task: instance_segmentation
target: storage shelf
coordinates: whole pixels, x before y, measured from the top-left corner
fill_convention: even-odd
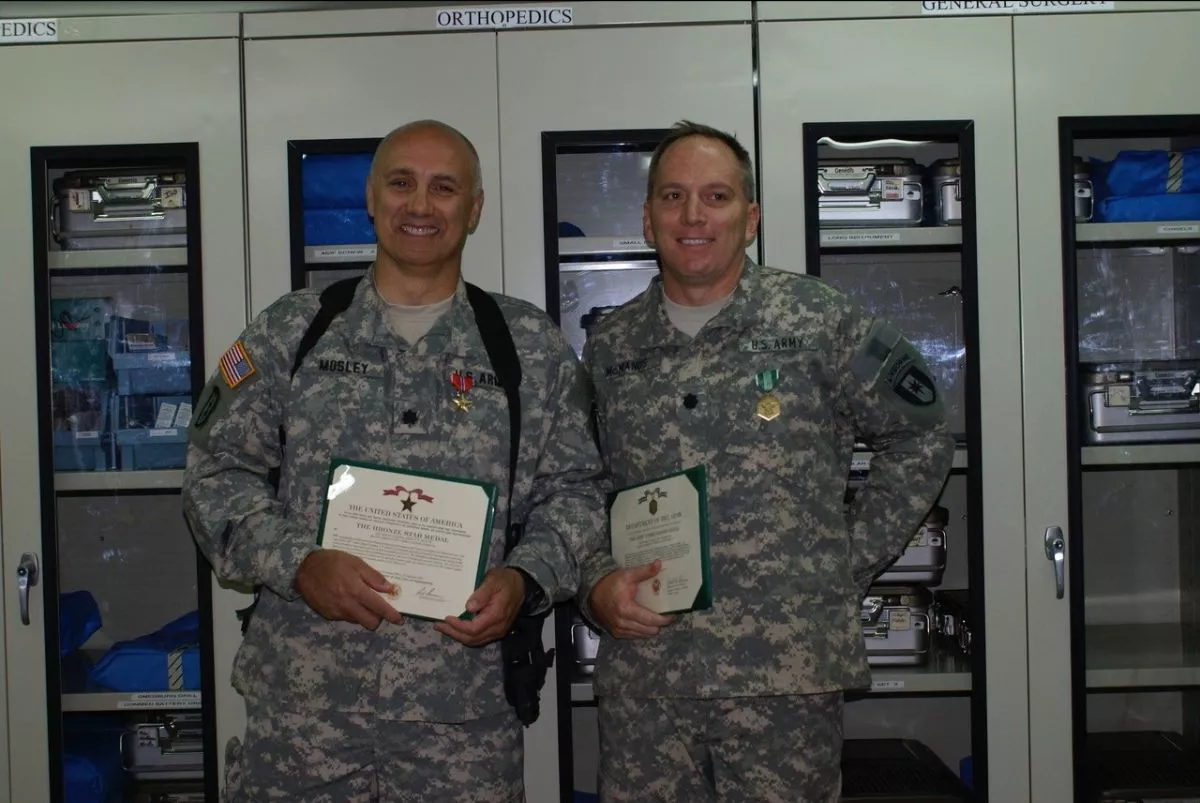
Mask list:
[[[377,248],[375,244],[360,244],[356,245],[318,246],[305,246],[305,264],[330,264],[343,263],[370,262],[375,259]]]
[[[1086,684],[1089,689],[1118,688],[1200,686],[1200,631],[1185,628],[1178,624],[1128,624],[1124,625],[1092,625],[1085,628]]]
[[[169,267],[187,266],[188,262],[187,249],[182,247],[172,248],[121,249],[106,249],[83,251],[48,251],[48,265],[50,270],[86,270],[124,268]]]
[[[1162,444],[1130,444],[1089,446],[1081,448],[1081,465],[1086,466],[1117,466],[1126,465],[1191,463],[1200,462],[1200,442],[1194,443]]]
[[[93,693],[63,694],[62,699],[62,711],[67,712],[112,712],[128,710],[192,710],[201,708],[201,692],[197,691],[120,693],[105,692]]]
[[[871,691],[872,695],[924,693],[966,693],[972,690],[972,679],[970,661],[967,657],[943,647],[935,641],[927,665],[919,667],[872,667],[872,680]],[[571,684],[571,700],[573,704],[595,702],[592,680],[589,676],[574,675]]]
[[[895,247],[913,247],[956,246],[962,244],[962,228],[957,226],[941,226],[943,227],[881,228],[824,228],[820,230],[820,246],[826,248]]]
[[[57,472],[55,476],[55,488],[57,492],[118,491],[157,489],[179,490],[182,485],[183,469],[178,470],[85,472]]]
[[[1096,223],[1076,224],[1076,242],[1099,242],[1200,240],[1200,221],[1153,221],[1149,222]]]

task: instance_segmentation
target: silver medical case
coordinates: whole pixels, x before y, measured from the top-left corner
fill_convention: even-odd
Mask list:
[[[899,558],[888,567],[876,580],[877,584],[911,584],[940,585],[945,570],[947,553],[946,532],[949,516],[948,509],[936,505],[930,512]]]
[[[943,226],[962,226],[963,203],[961,181],[961,160],[957,158],[937,159],[929,168],[929,179],[934,201],[933,215],[935,224]]]
[[[135,724],[121,734],[120,747],[124,769],[137,779],[188,780],[203,778],[203,724],[200,714],[167,715]]]
[[[821,227],[887,227],[920,226],[924,216],[924,190],[922,168],[911,158],[873,159],[830,158],[818,160],[819,223]]]
[[[876,585],[871,587],[861,603],[861,618],[869,666],[921,666],[927,662],[929,653],[931,592],[920,586],[888,586]]]
[[[1075,156],[1073,163],[1074,218],[1077,223],[1087,222],[1092,219],[1094,211],[1094,189],[1090,165],[1083,159]]]
[[[182,172],[146,170],[88,170],[68,172],[54,182],[51,215],[51,232],[62,250],[125,249],[185,246],[187,241],[187,194],[185,176]]]
[[[1081,382],[1086,428],[1086,441],[1093,444],[1166,442],[1200,439],[1200,361],[1085,366]]]

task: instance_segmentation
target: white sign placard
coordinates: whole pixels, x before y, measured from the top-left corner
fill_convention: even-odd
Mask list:
[[[1115,0],[924,0],[921,4],[923,15],[969,15],[1041,13],[1088,12],[1115,11]]]
[[[560,27],[573,25],[573,7],[567,6],[548,7],[530,6],[515,6],[509,7],[453,8],[436,10],[436,24],[438,29],[484,29],[542,27]]]
[[[58,19],[0,19],[0,45],[7,44],[58,42]]]

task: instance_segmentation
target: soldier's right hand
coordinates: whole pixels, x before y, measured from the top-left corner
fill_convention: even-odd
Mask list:
[[[644,638],[656,636],[660,630],[674,622],[674,617],[661,615],[635,602],[639,583],[652,578],[661,571],[661,560],[650,564],[612,572],[596,583],[589,596],[588,604],[599,624],[610,634],[619,638]]]
[[[309,606],[326,619],[354,622],[373,631],[385,620],[400,625],[404,619],[379,593],[392,593],[395,589],[379,572],[357,557],[339,550],[319,549],[309,554],[302,563],[296,575],[294,586]]]

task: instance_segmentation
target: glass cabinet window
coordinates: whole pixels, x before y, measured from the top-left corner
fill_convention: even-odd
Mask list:
[[[981,683],[984,649],[980,519],[982,506],[977,457],[979,441],[975,272],[972,146],[971,125],[956,120],[907,123],[806,124],[797,148],[804,155],[807,271],[843,291],[869,313],[889,321],[923,354],[944,402],[950,431],[959,446],[952,471],[941,494],[899,558],[877,576],[861,602],[861,620],[873,684],[868,694],[848,694],[843,761],[843,797],[852,801],[880,793],[924,799],[967,800],[975,789],[986,789],[986,692]],[[860,441],[847,483],[847,504],[870,477],[871,452]]]
[[[573,348],[581,355],[589,327],[603,314],[640,294],[658,273],[655,251],[644,239],[643,214],[651,154],[666,132],[648,130],[623,132],[555,132],[543,134],[545,255],[548,312],[562,328]]]
[[[179,497],[194,396],[205,380],[201,356],[199,197],[194,191],[198,156],[195,146],[155,146],[33,149],[36,281],[43,464],[44,529],[40,578],[48,604],[47,640],[57,646],[58,662],[48,668],[55,799],[78,799],[79,790],[103,791],[106,799],[130,800],[149,793],[204,794],[207,768],[215,764],[211,693],[211,611],[209,575],[183,519]]]
[[[1197,464],[1200,460],[1200,148],[1200,123],[1193,118],[1073,118],[1060,120],[1060,163],[1069,392],[1067,410],[1071,499],[1070,589],[1075,723],[1076,787],[1090,799],[1196,798],[1200,793],[1200,554],[1197,544]]]
[[[341,279],[361,275],[374,260],[376,253],[376,237],[366,204],[366,183],[379,138],[328,140],[296,140],[288,142],[289,197],[292,261],[292,289],[310,288],[321,289]]]

